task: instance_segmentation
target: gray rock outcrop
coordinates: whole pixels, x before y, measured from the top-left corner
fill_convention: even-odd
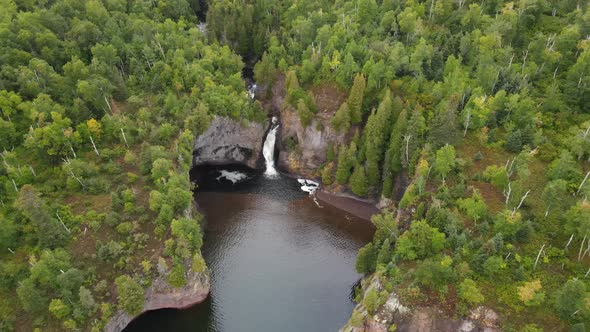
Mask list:
[[[215,116],[206,131],[195,139],[193,147],[193,166],[197,166],[207,164],[230,164],[235,163],[244,165],[253,168],[258,168],[261,166],[260,159],[263,142],[266,130],[267,124],[252,122],[245,126],[238,121],[225,117]]]
[[[142,312],[159,309],[170,308],[186,308],[205,300],[209,293],[210,289],[210,279],[208,273],[199,273],[189,270],[186,277],[186,285],[180,288],[175,288],[169,285],[166,278],[167,272],[161,273],[159,277],[155,279],[150,287],[145,292],[145,303]],[[107,325],[103,328],[105,332],[120,332],[135,318],[119,309],[111,318]]]
[[[361,301],[355,308],[356,311],[360,312],[362,317],[366,317],[365,321],[358,326],[354,326],[352,320],[347,323],[339,332],[387,332],[392,324],[396,325],[395,331],[404,332],[428,332],[432,331],[445,332],[499,332],[498,323],[499,318],[496,312],[490,309],[483,307],[479,307],[471,311],[468,317],[460,318],[450,318],[434,307],[425,307],[409,308],[401,303],[395,292],[391,292],[385,302],[377,311],[374,315],[370,315]],[[379,291],[384,290],[377,276],[374,276],[370,279],[365,279],[363,283],[363,292],[366,293],[370,288],[375,288]]]

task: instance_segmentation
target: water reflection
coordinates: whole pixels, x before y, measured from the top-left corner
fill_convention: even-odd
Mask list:
[[[271,180],[255,174],[245,183],[232,184],[208,183],[218,171],[212,168],[199,174],[201,186],[195,197],[207,220],[203,253],[212,274],[212,293],[206,301],[187,310],[158,310],[144,315],[132,323],[125,331],[201,331],[205,332],[262,331],[335,331],[345,323],[354,307],[352,290],[360,277],[354,270],[356,251],[370,239],[373,231],[367,222],[352,218],[345,218],[341,211],[328,207],[318,208],[308,195],[300,191],[296,180],[285,178]]]

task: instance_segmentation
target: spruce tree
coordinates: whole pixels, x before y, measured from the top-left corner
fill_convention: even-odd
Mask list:
[[[391,244],[389,238],[386,238],[383,242],[377,256],[377,263],[380,264],[386,264],[390,262],[391,258],[392,251]]]
[[[373,112],[369,118],[364,133],[364,149],[366,161],[368,182],[370,186],[377,186],[381,176],[380,168],[382,163],[385,148],[386,140],[389,137],[391,128],[392,102],[389,90],[387,90],[385,95],[376,112]]]
[[[517,129],[512,131],[508,134],[504,147],[504,148],[508,151],[516,153],[521,151],[522,149],[523,144],[522,139],[522,134],[521,130]]]
[[[460,136],[456,112],[457,107],[454,101],[442,102],[435,113],[430,129],[430,141],[435,148],[438,148],[447,144],[455,144]]]
[[[298,79],[295,70],[290,70],[286,73],[285,82],[285,86],[288,94],[295,90],[300,89],[300,87]]]
[[[373,272],[375,268],[377,256],[376,250],[372,242],[370,242],[359,250],[357,257],[356,266],[356,270],[358,273],[367,274]]]
[[[354,79],[354,82],[349,95],[348,102],[350,113],[351,122],[354,124],[360,123],[362,119],[362,106],[366,84],[365,78],[363,74],[357,74]]]
[[[313,119],[314,114],[313,113],[309,108],[303,99],[299,99],[297,103],[297,112],[302,123],[304,127],[306,127],[310,125]]]
[[[332,177],[333,169],[333,163],[329,163],[323,168],[321,173],[322,183],[325,185],[329,185],[333,183],[333,175]]]
[[[393,190],[393,179],[402,168],[402,154],[403,150],[402,143],[402,136],[406,129],[407,121],[407,112],[404,108],[399,115],[391,132],[388,149],[385,156],[385,160],[383,168],[383,186],[382,195],[387,198],[390,198]]]
[[[351,173],[351,169],[354,164],[354,160],[356,155],[356,145],[353,141],[348,149],[344,145],[340,149],[338,159],[338,164],[336,174],[336,180],[338,184],[344,185],[347,183]]]
[[[336,131],[341,132],[345,132],[349,130],[351,124],[350,111],[347,103],[344,102],[335,114],[331,121],[332,125]]]
[[[361,197],[366,197],[368,188],[367,181],[364,168],[362,165],[357,164],[351,177],[350,176],[350,181],[351,189],[353,193]]]
[[[412,175],[415,162],[416,161],[420,151],[419,147],[423,142],[424,134],[426,130],[426,121],[422,114],[422,109],[419,107],[413,111],[406,127],[406,131],[402,137],[402,166],[408,170],[410,175]]]

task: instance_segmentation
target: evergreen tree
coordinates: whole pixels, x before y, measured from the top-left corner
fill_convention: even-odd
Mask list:
[[[354,79],[354,82],[349,94],[348,101],[348,105],[350,112],[350,118],[352,124],[357,124],[361,122],[362,118],[362,108],[364,95],[366,84],[365,78],[363,74],[357,74]]]
[[[413,112],[406,126],[406,130],[402,138],[402,166],[408,170],[411,175],[413,172],[414,165],[418,157],[420,150],[418,149],[423,143],[424,134],[426,131],[426,121],[422,114],[422,109],[418,107]]]
[[[351,188],[352,192],[361,197],[366,197],[368,188],[367,181],[364,168],[362,165],[357,164],[352,175],[350,179]]]
[[[379,182],[381,175],[380,167],[383,160],[386,141],[390,134],[392,117],[392,102],[389,90],[386,90],[385,95],[376,112],[373,111],[367,122],[364,132],[364,151],[366,159],[368,182],[370,186],[376,186]]]
[[[310,125],[313,119],[314,114],[313,113],[309,108],[306,103],[303,99],[299,99],[297,103],[297,112],[302,123],[304,127],[306,127]]]
[[[350,111],[347,103],[345,101],[335,114],[331,121],[332,126],[339,132],[347,132],[351,125]]]
[[[403,149],[402,144],[402,134],[406,131],[407,117],[407,113],[405,109],[403,109],[397,118],[397,120],[394,125],[389,140],[389,146],[385,155],[385,159],[383,167],[383,184],[382,195],[387,198],[390,198],[393,190],[393,180],[394,178],[402,168],[402,153]]]
[[[456,112],[457,106],[457,102],[453,100],[448,102],[443,102],[438,108],[430,125],[430,141],[436,149],[447,144],[455,144],[460,136]]]
[[[391,259],[392,251],[391,244],[389,238],[386,238],[382,245],[381,246],[377,256],[377,263],[380,264],[385,264],[389,263]]]
[[[522,134],[521,130],[517,129],[515,129],[510,132],[507,137],[505,143],[504,148],[508,151],[516,153],[521,151],[523,146],[522,135]]]
[[[371,242],[364,246],[365,247],[360,248],[357,257],[356,266],[356,270],[358,273],[367,274],[373,272],[375,268],[377,256],[376,250],[372,242]]]
[[[351,170],[355,162],[356,150],[356,144],[353,142],[351,142],[350,147],[342,146],[340,149],[338,159],[338,164],[336,174],[336,180],[338,184],[344,185],[347,183],[351,173]]]
[[[330,163],[323,167],[321,174],[322,182],[325,185],[329,185],[333,183],[333,174],[332,176],[333,170],[333,163]]]

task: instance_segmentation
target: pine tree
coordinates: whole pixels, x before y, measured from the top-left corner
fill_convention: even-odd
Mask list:
[[[340,149],[338,159],[338,164],[336,174],[336,180],[338,184],[344,185],[347,183],[351,173],[351,169],[354,164],[354,157],[356,154],[356,145],[353,141],[348,149],[344,145]]]
[[[402,136],[406,129],[407,121],[407,111],[403,109],[397,118],[397,120],[391,132],[388,149],[385,156],[385,160],[383,168],[383,186],[382,195],[390,199],[393,188],[393,179],[398,172],[402,169],[402,154],[403,150],[402,143]]]
[[[321,173],[322,183],[325,185],[329,185],[333,183],[333,174],[332,176],[333,170],[333,163],[329,163],[323,168]]]
[[[391,128],[392,102],[389,90],[387,90],[385,95],[376,112],[374,111],[369,118],[365,129],[364,144],[365,144],[364,149],[366,160],[368,182],[370,186],[376,186],[379,182],[381,175],[380,168],[383,158],[386,140],[389,137]]]
[[[365,197],[367,194],[367,189],[368,191],[367,181],[364,168],[362,165],[356,165],[353,173],[350,179],[351,189],[353,193],[361,197]]]
[[[347,103],[345,101],[335,114],[331,121],[332,125],[336,131],[341,132],[347,132],[349,129],[351,124],[350,111]]]
[[[456,116],[457,102],[453,101],[441,103],[439,108],[436,112],[432,121],[430,132],[430,141],[436,149],[447,144],[455,144],[460,136],[459,129],[457,125],[457,114]]]
[[[356,272],[366,274],[373,272],[375,269],[377,255],[376,250],[372,242],[370,242],[359,250],[357,257],[356,266]]]
[[[510,132],[507,137],[506,140],[504,147],[507,151],[514,152],[520,152],[522,149],[523,144],[522,139],[522,134],[521,130],[517,129]]]
[[[354,82],[349,95],[348,102],[350,113],[351,122],[354,124],[360,123],[362,119],[362,106],[366,84],[365,78],[363,74],[357,74],[354,79]]]
[[[295,90],[300,89],[300,85],[295,71],[293,70],[289,70],[286,74],[285,80],[285,84],[287,91],[287,93],[290,93]]]
[[[377,263],[380,264],[386,264],[390,262],[391,258],[392,251],[391,244],[389,238],[386,238],[381,246],[381,247],[377,256]]]
[[[419,106],[413,112],[406,127],[406,131],[402,137],[402,166],[408,170],[410,174],[413,174],[414,163],[417,159],[420,150],[419,147],[423,142],[424,134],[426,130],[426,121],[422,114],[422,110]]]
[[[297,103],[297,112],[302,123],[304,127],[306,127],[310,125],[313,119],[314,114],[313,113],[309,108],[303,99],[299,99]]]

